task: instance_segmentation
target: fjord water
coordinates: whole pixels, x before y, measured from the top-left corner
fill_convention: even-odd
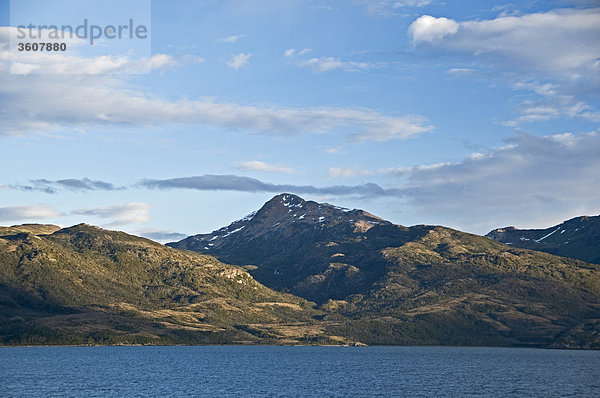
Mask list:
[[[30,347],[0,348],[0,396],[21,397],[57,396],[90,397],[158,396],[164,397],[207,396],[253,396],[342,397],[346,396],[373,397],[413,396],[418,397],[507,396],[572,397],[600,397],[600,352],[509,348],[409,347],[298,347],[264,346],[173,346],[169,347]]]

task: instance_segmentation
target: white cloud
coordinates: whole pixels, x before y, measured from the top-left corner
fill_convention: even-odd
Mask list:
[[[549,120],[564,116],[569,118],[573,118],[577,117],[594,122],[600,121],[600,112],[595,110],[592,106],[580,99],[574,94],[565,93],[561,87],[555,84],[517,83],[514,89],[521,90],[531,90],[537,95],[536,99],[523,101],[516,109],[522,116],[502,122],[502,124],[513,127],[526,123]]]
[[[539,138],[527,135],[518,136],[508,140],[508,145],[485,154],[474,154],[460,162],[442,164],[425,167],[405,168],[401,173],[406,180],[401,190],[409,200],[410,205],[419,210],[421,214],[434,217],[438,222],[479,233],[485,233],[494,228],[507,225],[518,225],[524,227],[546,227],[574,216],[600,214],[600,134],[586,134],[561,134]]]
[[[353,177],[373,175],[374,173],[371,171],[363,169],[359,167],[344,168],[338,167],[333,167],[328,169],[328,177],[331,178],[342,177],[349,178]]]
[[[182,123],[204,125],[213,127],[279,134],[348,132],[354,140],[371,140],[406,139],[431,130],[422,118],[410,116],[387,116],[371,109],[258,107],[216,102],[207,99],[168,101],[134,88],[126,79],[126,75],[114,75],[109,73],[125,68],[134,61],[125,58],[111,57],[89,59],[80,57],[63,58],[51,67],[62,71],[66,74],[53,75],[32,73],[25,76],[7,74],[9,57],[7,43],[0,39],[0,92],[3,108],[0,114],[0,135],[42,132],[47,133],[66,128],[84,128],[92,126],[114,127],[122,125],[155,126],[173,123]],[[157,66],[168,68],[186,62],[202,61],[188,56],[176,59],[164,54],[156,54],[151,61]],[[66,73],[76,69],[80,71],[75,74]]]
[[[447,166],[451,165],[453,163],[445,162],[441,162],[439,163],[426,165],[422,165],[407,167],[399,167],[383,168],[378,170],[378,174],[388,174],[400,176],[418,172],[421,171],[429,171],[438,169]]]
[[[75,215],[81,215],[97,217],[103,219],[109,219],[110,223],[106,226],[118,226],[132,224],[138,224],[148,222],[150,219],[149,209],[150,211],[150,205],[145,203],[134,203],[111,206],[92,208],[86,208],[73,210],[71,213]]]
[[[200,63],[204,61],[201,57],[193,56],[175,57],[165,54],[156,54],[151,57],[132,58],[128,55],[102,55],[90,57],[84,57],[76,55],[69,55],[59,52],[25,51],[21,52],[15,51],[9,52],[9,38],[15,28],[0,27],[0,73],[10,70],[12,74],[21,75],[42,74],[91,75],[122,74],[148,72],[153,69],[171,68],[190,63]],[[82,40],[67,40],[70,47],[79,45]]]
[[[149,97],[142,92],[121,88],[122,82],[114,77],[89,77],[68,76],[57,78],[49,78],[45,76],[10,76],[0,73],[0,93],[3,97],[3,111],[0,115],[0,134],[23,134],[42,131],[46,132],[67,127],[84,128],[88,126],[112,126],[125,125],[154,126],[171,123],[187,123],[278,134],[295,134],[300,132],[319,133],[329,133],[341,129],[352,134],[348,137],[356,141],[402,139],[413,137],[433,129],[422,118],[413,116],[389,116],[367,109],[321,108],[306,109],[244,106],[231,103],[217,103],[206,100],[183,100],[175,102]],[[56,93],[69,93],[69,95],[60,95]],[[34,114],[29,109],[37,109]]]
[[[507,63],[522,70],[548,72],[564,78],[582,78],[584,70],[590,72],[600,68],[597,61],[600,55],[600,9],[576,9],[572,10],[556,10],[543,13],[529,14],[520,16],[500,17],[490,20],[482,20],[459,22],[446,18],[426,15],[420,17],[411,24],[408,31],[415,43],[426,42],[433,46],[448,50],[465,52],[479,57],[491,57],[487,60],[496,63]]]
[[[291,57],[295,55],[300,56],[304,55],[312,51],[311,49],[307,48],[305,48],[297,52],[295,49],[292,48],[285,51],[284,54],[285,57]]]
[[[351,61],[344,61],[335,57],[315,57],[307,59],[300,58],[312,51],[308,48],[298,51],[292,48],[284,51],[284,57],[299,66],[309,68],[316,73],[322,73],[340,69],[341,70],[349,72],[365,71],[366,70],[384,67],[384,63],[361,62]]]
[[[270,164],[265,162],[259,161],[247,161],[239,164],[239,167],[246,170],[250,170],[270,172],[289,173],[294,173],[295,171],[291,168],[282,165]]]
[[[233,35],[221,38],[217,41],[224,43],[234,43],[245,36],[244,34],[241,34],[237,35]]]
[[[426,120],[422,117],[409,115],[410,116],[396,117],[380,129],[370,129],[361,133],[352,135],[350,138],[360,142],[369,141],[375,141],[382,142],[397,139],[406,139],[432,130],[433,126],[425,124]]]
[[[178,57],[174,57],[170,55],[166,54],[154,54],[150,59],[150,65],[153,70],[165,68],[173,68],[178,67],[189,64],[196,63],[202,63],[205,61],[202,57],[191,55],[186,55]]]
[[[445,72],[451,75],[457,76],[470,75],[476,72],[475,69],[471,68],[450,68]]]
[[[252,54],[247,54],[241,53],[234,56],[231,61],[227,63],[230,67],[236,70],[237,70],[248,64],[248,62]]]
[[[199,63],[205,61],[199,57],[187,57],[177,58],[164,54],[156,54],[149,58],[132,59],[126,56],[99,56],[91,58],[84,58],[76,56],[57,54],[47,55],[31,52],[13,58],[10,71],[14,74],[20,75],[41,74],[96,75],[123,73],[136,73],[164,68],[171,68],[192,62]]]
[[[424,14],[412,23],[409,28],[409,32],[412,36],[413,41],[417,43],[420,42],[434,42],[442,39],[447,36],[456,34],[460,25],[456,21],[443,17],[438,18]]]
[[[494,72],[487,75],[494,79],[500,76],[513,82],[515,90],[528,90],[538,97],[524,102],[518,110],[522,115],[505,123],[511,126],[534,121],[542,121],[560,117],[577,117],[595,121],[600,120],[600,113],[590,105],[588,93],[592,90],[600,90],[600,8],[563,9],[517,16],[501,16],[495,19],[458,22],[444,17],[421,16],[410,25],[408,32],[415,45],[442,53],[452,52],[465,54],[471,58],[472,63],[493,68]],[[463,72],[463,67],[449,70],[454,74]]]
[[[29,205],[25,206],[18,206],[0,207],[0,221],[10,221],[33,220],[55,218],[60,216],[60,213],[44,205]]]
[[[307,60],[302,60],[297,63],[303,67],[308,67],[317,73],[321,73],[339,69],[351,72],[362,71],[378,67],[378,64],[363,62],[343,61],[337,58],[331,57],[321,57],[317,58],[311,58]]]
[[[311,51],[312,50],[306,48],[298,52],[294,49],[289,49],[284,52],[284,56],[300,67],[306,67],[311,69],[316,73],[323,73],[338,69],[349,72],[365,71],[366,70],[383,67],[383,63],[360,62],[350,61],[344,61],[338,58],[332,57],[316,57],[305,59],[299,58]]]

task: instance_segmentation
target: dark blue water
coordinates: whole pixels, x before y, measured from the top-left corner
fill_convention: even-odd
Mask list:
[[[58,396],[87,397],[130,397],[141,396],[184,397],[188,396],[333,397],[353,396],[366,397],[466,397],[470,396],[511,397],[535,396],[542,397],[600,397],[600,352],[526,349],[428,347],[349,347],[210,346],[206,347],[38,347],[0,348],[0,397],[49,397]]]

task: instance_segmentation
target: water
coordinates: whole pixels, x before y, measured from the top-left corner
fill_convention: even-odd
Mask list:
[[[176,397],[199,396],[224,397],[230,396],[259,397],[287,396],[292,397],[390,397],[399,396],[422,397],[521,397],[525,396],[552,397],[600,397],[600,352],[497,348],[415,347],[290,347],[268,346],[206,346],[202,347],[34,347],[0,348],[0,396],[15,397],[128,397],[145,396]]]

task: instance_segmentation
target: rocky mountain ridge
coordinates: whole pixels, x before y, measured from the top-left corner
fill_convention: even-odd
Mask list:
[[[542,251],[561,256],[573,258],[593,263],[600,264],[600,216],[581,216],[566,221],[560,224],[544,229],[518,229],[514,227],[499,228],[491,231],[485,236],[498,241],[516,247]]]

